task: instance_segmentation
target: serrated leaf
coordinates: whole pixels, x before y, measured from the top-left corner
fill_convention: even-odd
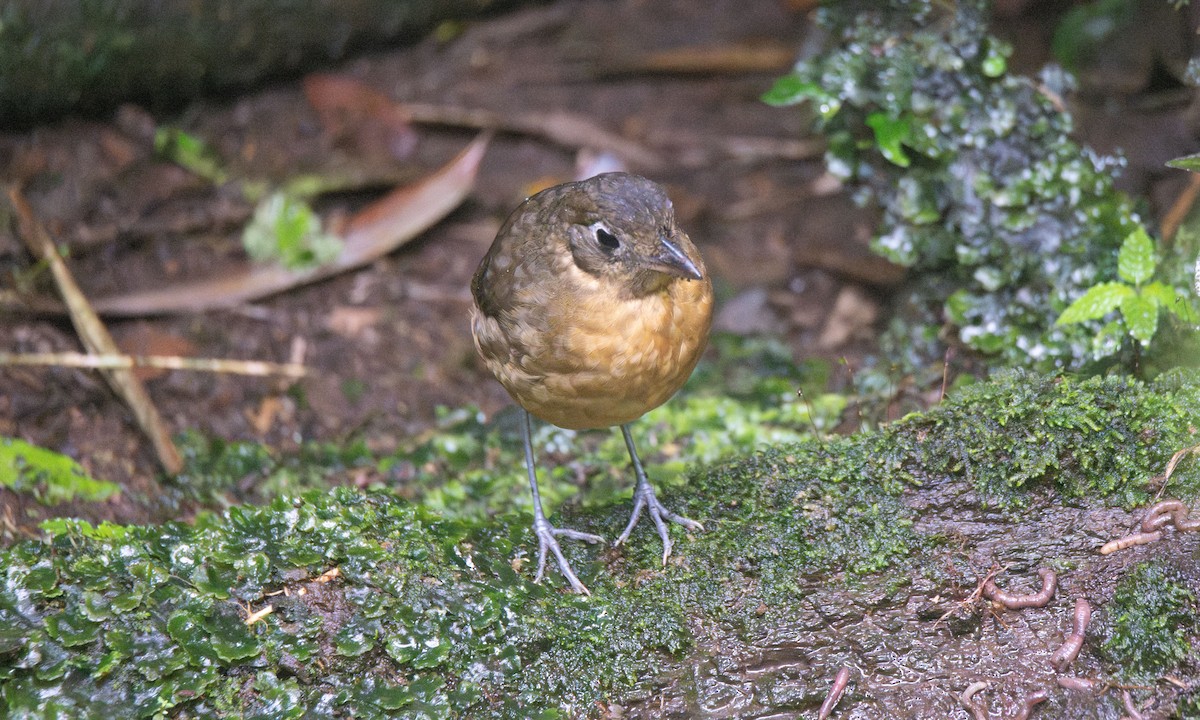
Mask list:
[[[1195,154],[1174,159],[1166,163],[1167,166],[1194,172],[1200,172],[1200,154]]]
[[[1109,282],[1093,286],[1082,296],[1076,300],[1061,314],[1055,324],[1063,325],[1082,322],[1101,318],[1118,307],[1125,298],[1135,295],[1133,289],[1127,285],[1117,282]]]
[[[1130,334],[1144,345],[1148,344],[1156,332],[1158,321],[1158,308],[1154,302],[1140,295],[1132,294],[1121,301],[1120,309],[1128,330]]]
[[[1154,273],[1156,262],[1154,250],[1154,243],[1143,228],[1139,226],[1125,238],[1118,255],[1118,273],[1121,278],[1136,285],[1140,285],[1150,280]]]
[[[291,270],[301,270],[321,266],[335,259],[342,250],[342,241],[336,236],[324,230],[320,218],[305,201],[277,192],[270,195],[260,202],[251,221],[243,230],[243,245],[249,255],[257,262],[276,262]]]
[[[1155,281],[1140,289],[1140,294],[1154,303],[1158,307],[1173,313],[1181,317],[1182,309],[1184,305],[1182,296],[1175,288],[1161,282]]]

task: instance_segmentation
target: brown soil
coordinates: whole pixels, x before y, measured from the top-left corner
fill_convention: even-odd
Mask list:
[[[460,34],[366,56],[327,71],[357,78],[396,100],[487,109],[504,115],[569,111],[640,145],[661,161],[624,157],[626,167],[668,185],[683,226],[699,244],[718,283],[720,330],[780,335],[799,357],[847,358],[851,368],[868,349],[899,273],[867,251],[873,220],[825,172],[804,111],[769,108],[757,99],[788,66],[807,29],[804,3],[720,1],[714,3],[566,0],[518,10],[470,25]],[[232,311],[111,322],[117,341],[134,352],[287,361],[299,344],[312,375],[298,384],[217,374],[169,372],[148,380],[149,390],[173,433],[191,429],[215,438],[259,440],[286,454],[304,440],[359,438],[383,452],[432,424],[437,406],[478,405],[490,414],[510,402],[477,362],[467,326],[469,278],[506,213],[536,187],[572,178],[589,148],[566,147],[529,134],[501,134],[491,143],[472,199],[423,236],[370,267]],[[239,233],[252,208],[235,186],[218,187],[154,155],[155,123],[174,123],[210,144],[233,176],[281,182],[302,173],[354,177],[359,190],[326,198],[319,207],[328,218],[347,215],[401,179],[415,179],[444,163],[474,136],[474,130],[430,125],[417,126],[415,152],[406,156],[396,138],[374,127],[327,133],[295,78],[238,98],[200,100],[179,118],[152,118],[132,106],[99,121],[71,120],[0,139],[5,181],[18,182],[57,241],[70,248],[70,263],[87,293],[95,297],[216,273],[242,260]],[[152,453],[128,411],[94,372],[63,369],[0,369],[0,436],[17,436],[75,457],[95,476],[120,482],[126,491],[107,503],[47,509],[0,488],[0,531],[8,541],[29,532],[42,517],[61,514],[138,523],[189,512],[156,502],[160,480]],[[1145,137],[1138,119],[1158,123],[1148,168],[1163,154],[1184,155],[1193,135],[1178,110],[1094,116],[1111,127],[1099,146],[1121,145],[1120,137]],[[17,352],[80,350],[68,321],[5,311],[0,317],[4,349]],[[6,290],[47,284],[12,232],[0,229],[0,256]],[[1045,38],[1027,29],[1048,22],[1031,10],[1004,21],[1029,58],[1045,52]],[[1139,171],[1139,142],[1123,145],[1134,158],[1134,190],[1144,191],[1165,173]],[[1172,181],[1152,187],[1159,214],[1178,192]],[[664,65],[665,50],[700,50],[681,65]]]

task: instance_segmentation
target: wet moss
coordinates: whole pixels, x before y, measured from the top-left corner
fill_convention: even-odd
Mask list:
[[[533,543],[526,514],[513,512],[490,519],[446,516],[387,492],[324,490],[154,528],[59,521],[46,541],[18,545],[0,554],[0,706],[9,717],[442,717],[509,718],[589,716],[609,702],[645,696],[685,667],[691,652],[714,630],[752,640],[831,583],[899,592],[938,540],[914,532],[915,512],[902,498],[915,484],[970,481],[998,496],[1033,491],[1125,500],[1137,496],[1174,450],[1195,442],[1200,381],[1178,376],[1169,388],[1113,379],[1074,380],[1011,374],[962,392],[931,412],[853,437],[803,440],[690,470],[686,485],[663,493],[668,505],[705,523],[707,532],[677,538],[676,554],[664,569],[654,532],[646,522],[620,550],[571,544],[566,551],[593,597],[565,595],[555,573],[545,585],[531,584]],[[615,501],[572,511],[562,524],[615,537],[625,522],[629,504]],[[1150,667],[1127,650],[1149,633],[1141,620],[1123,624],[1113,655],[1131,667]],[[1167,593],[1155,608],[1173,618],[1191,600]]]
[[[1124,377],[1072,379],[1009,371],[997,374],[991,381],[968,387],[933,411],[895,424],[890,431],[919,439],[910,457],[918,462],[904,467],[915,477],[952,475],[966,478],[989,502],[1006,507],[1020,507],[1029,488],[1052,487],[1066,498],[1103,498],[1128,507],[1147,500],[1152,478],[1161,472],[1171,454],[1200,440],[1197,421],[1200,410],[1200,387],[1195,373],[1173,373],[1149,385]],[[1173,478],[1173,491],[1189,498],[1200,494],[1200,475],[1192,466]]]
[[[916,271],[883,342],[888,359],[924,380],[940,374],[946,336],[1005,367],[1077,371],[1119,366],[1136,373],[1147,372],[1146,347],[1116,323],[1117,333],[1098,319],[1072,326],[1055,322],[1066,308],[1099,282],[1118,279],[1118,247],[1141,223],[1132,201],[1113,187],[1125,160],[1083,148],[1072,139],[1072,119],[1056,98],[1071,91],[1073,80],[1059,69],[1048,67],[1037,80],[1008,73],[1009,45],[986,32],[991,3],[981,0],[948,3],[931,0],[844,0],[823,4],[815,16],[828,44],[779,81],[763,99],[776,106],[807,102],[829,142],[827,164],[831,172],[851,183],[862,201],[879,205],[882,219],[872,246],[877,252]],[[1189,298],[1194,253],[1176,246],[1158,248],[1164,256],[1156,277]],[[1185,321],[1166,319],[1148,352],[1165,353],[1195,333]]]
[[[1110,607],[1107,637],[1102,648],[1121,677],[1132,682],[1151,682],[1164,674],[1174,672],[1185,662],[1194,664],[1200,660],[1192,646],[1200,630],[1200,606],[1195,592],[1188,588],[1186,576],[1178,570],[1153,562],[1135,565],[1118,584]]]

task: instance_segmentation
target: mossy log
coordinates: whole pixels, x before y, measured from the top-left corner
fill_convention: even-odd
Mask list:
[[[7,717],[501,718],[814,716],[838,668],[851,667],[851,687],[838,712],[853,718],[959,717],[962,690],[979,681],[990,683],[975,697],[1008,718],[1037,691],[1046,690],[1044,717],[1116,717],[1120,692],[1103,693],[1104,681],[1136,683],[1134,702],[1187,716],[1200,702],[1180,687],[1198,687],[1196,533],[1169,532],[1160,542],[1101,556],[1097,546],[1134,525],[1173,452],[1200,443],[1200,377],[1178,377],[1149,385],[1117,378],[1082,380],[1008,374],[957,393],[939,407],[875,431],[776,448],[691,472],[691,489],[665,499],[708,529],[677,540],[675,557],[663,568],[653,529],[641,528],[624,548],[568,547],[570,559],[594,595],[568,595],[558,577],[533,585],[527,517],[505,516],[479,524],[445,520],[390,494],[337,489],[154,528],[62,522],[49,540],[18,545],[0,555],[0,706]],[[1048,607],[1007,610],[983,603],[977,590],[989,574],[1011,593],[1033,588],[1042,566],[1058,571],[1058,589]],[[1095,608],[1078,661],[1060,674],[1048,661],[1071,626],[1072,607],[1081,596]],[[567,525],[614,536],[629,509],[617,505],[568,515]],[[1200,486],[1197,462],[1179,463],[1166,492],[1192,503]],[[1056,681],[1063,677],[1096,679],[1095,692],[1066,691]]]
[[[168,108],[202,93],[233,89],[343,58],[350,52],[390,41],[415,37],[447,19],[466,18],[509,3],[504,0],[375,0],[294,2],[289,0],[166,2],[158,0],[84,0],[80,2],[56,2],[52,0],[13,0],[0,8],[0,128],[21,125],[71,112],[97,114],[127,100]]]

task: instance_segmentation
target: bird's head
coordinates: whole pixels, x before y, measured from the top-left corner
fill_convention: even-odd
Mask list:
[[[558,222],[567,227],[566,242],[575,265],[588,274],[616,282],[624,291],[636,297],[661,290],[675,280],[703,280],[705,268],[697,250],[686,234],[676,225],[673,207],[667,195],[659,185],[642,177],[626,173],[606,173],[586,180],[566,185],[550,206]]]

